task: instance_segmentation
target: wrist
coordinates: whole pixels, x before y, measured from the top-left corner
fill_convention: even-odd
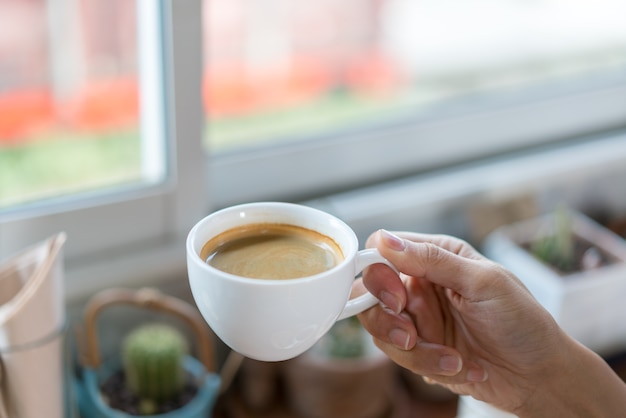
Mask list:
[[[598,355],[563,333],[558,353],[548,369],[544,370],[538,378],[536,389],[523,405],[515,412],[519,418],[553,416],[608,418],[620,416],[626,408],[626,386],[623,382]]]

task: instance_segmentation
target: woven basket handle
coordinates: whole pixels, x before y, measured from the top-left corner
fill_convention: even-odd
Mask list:
[[[81,361],[85,367],[98,368],[102,362],[99,349],[99,341],[96,326],[97,317],[104,309],[112,305],[125,304],[167,313],[180,318],[190,326],[197,338],[197,344],[198,358],[209,372],[215,372],[215,366],[212,339],[208,331],[208,327],[197,310],[182,300],[165,294],[153,288],[144,288],[139,290],[123,289],[111,289],[100,292],[91,299],[86,306],[85,311],[84,348]]]

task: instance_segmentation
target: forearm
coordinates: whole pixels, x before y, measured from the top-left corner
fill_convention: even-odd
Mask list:
[[[544,378],[533,395],[523,407],[515,413],[521,418],[552,417],[575,417],[612,418],[622,416],[626,413],[626,385],[599,356],[566,336],[567,342],[555,372],[551,370],[551,375]]]

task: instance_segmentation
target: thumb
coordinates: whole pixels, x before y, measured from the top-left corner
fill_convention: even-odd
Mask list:
[[[386,258],[401,272],[407,275],[424,278],[435,284],[448,288],[461,295],[471,297],[484,277],[489,276],[484,265],[480,260],[468,258],[457,254],[441,246],[429,241],[417,242],[402,238],[382,229],[378,240],[378,248],[382,256]]]

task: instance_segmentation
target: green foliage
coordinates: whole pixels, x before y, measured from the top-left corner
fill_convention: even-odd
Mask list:
[[[81,192],[92,189],[112,186],[139,180],[141,176],[141,150],[139,133],[135,130],[126,130],[103,133],[95,133],[51,132],[47,137],[33,138],[11,146],[4,145],[0,139],[0,208],[42,199]]]
[[[561,208],[554,213],[553,220],[553,231],[531,243],[531,251],[537,258],[545,263],[550,265],[563,272],[569,272],[575,270],[576,266],[575,237],[572,228],[572,220],[568,210]]]
[[[184,386],[186,376],[183,366],[183,359],[188,350],[185,338],[179,331],[168,325],[155,323],[144,325],[134,330],[124,339],[122,356],[128,387],[138,396],[142,399],[142,404],[148,406],[156,402],[170,399],[180,393]],[[147,407],[144,413],[148,413],[151,408]]]

